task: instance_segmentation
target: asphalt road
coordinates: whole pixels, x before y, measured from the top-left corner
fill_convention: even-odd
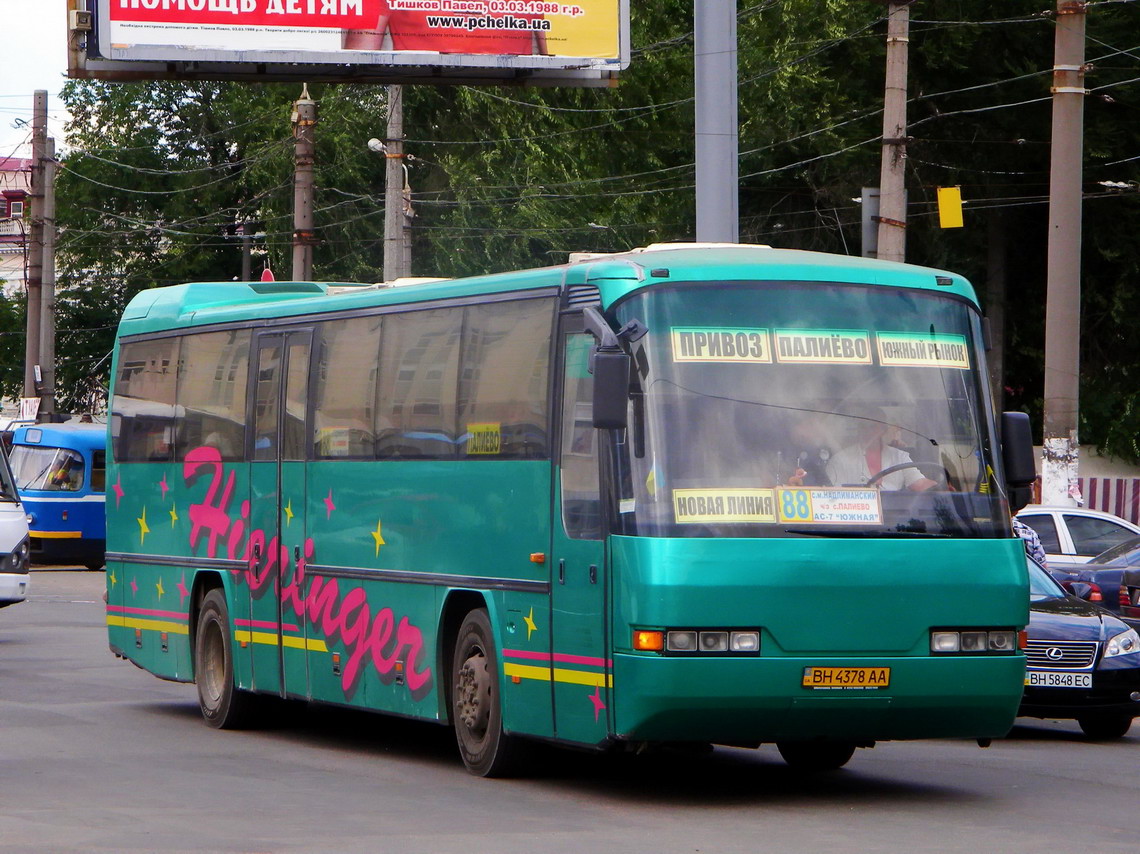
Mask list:
[[[712,754],[609,757],[550,750],[529,780],[491,781],[469,777],[457,757],[450,731],[440,727],[339,710],[301,708],[274,730],[218,733],[201,723],[194,686],[162,682],[108,652],[103,624],[103,572],[36,570],[30,600],[0,611],[0,852],[7,854],[66,852],[447,852],[511,854],[639,852],[847,852],[1136,851],[1140,846],[1140,723],[1119,743],[1088,743],[1073,722],[1029,722],[987,750],[965,742],[890,743],[858,752],[844,771],[802,778],[788,770],[772,746],[755,751],[717,748]]]

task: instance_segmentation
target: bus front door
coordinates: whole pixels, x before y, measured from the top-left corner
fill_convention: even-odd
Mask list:
[[[283,608],[282,589],[288,589],[295,577],[297,551],[303,548],[306,523],[304,509],[306,505],[305,453],[307,437],[307,391],[311,330],[258,335],[256,350],[256,375],[251,422],[254,426],[251,451],[249,524],[252,573],[249,577],[253,679],[254,690],[293,696],[307,696],[309,685],[304,626],[291,604]]]
[[[600,743],[611,730],[611,670],[606,633],[606,567],[602,523],[598,455],[602,434],[592,426],[592,377],[586,366],[593,340],[588,334],[573,332],[564,338],[562,412],[558,486],[555,499],[551,571],[552,679],[555,710],[555,731],[557,739],[590,744]]]

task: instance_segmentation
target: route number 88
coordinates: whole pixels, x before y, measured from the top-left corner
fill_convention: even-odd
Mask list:
[[[782,495],[782,514],[786,519],[796,521],[809,521],[811,517],[811,509],[809,495],[806,490],[783,490]]]

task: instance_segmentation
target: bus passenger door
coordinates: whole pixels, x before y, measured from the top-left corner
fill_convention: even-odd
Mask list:
[[[295,579],[297,549],[303,549],[305,526],[305,457],[309,432],[307,424],[307,394],[311,330],[258,335],[256,347],[253,426],[250,472],[249,536],[251,572],[249,582],[253,688],[261,691],[307,697],[308,677],[304,627],[290,602],[283,606],[281,591]]]
[[[551,569],[552,680],[555,712],[555,734],[558,739],[591,744],[601,742],[610,730],[610,703],[611,671],[606,634],[607,584],[598,459],[601,435],[592,425],[591,402],[593,379],[586,366],[593,339],[583,332],[572,331],[563,335],[561,443],[553,513],[553,543]]]

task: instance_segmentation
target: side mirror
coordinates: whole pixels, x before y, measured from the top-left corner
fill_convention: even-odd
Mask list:
[[[611,352],[596,348],[593,355],[593,427],[605,429],[624,429],[627,425],[627,418],[629,394],[630,357],[621,351]]]
[[[1015,513],[1031,502],[1032,486],[1036,479],[1036,473],[1030,419],[1026,413],[1018,412],[1004,412],[1001,417],[1002,437],[1002,456],[1011,510]]]

